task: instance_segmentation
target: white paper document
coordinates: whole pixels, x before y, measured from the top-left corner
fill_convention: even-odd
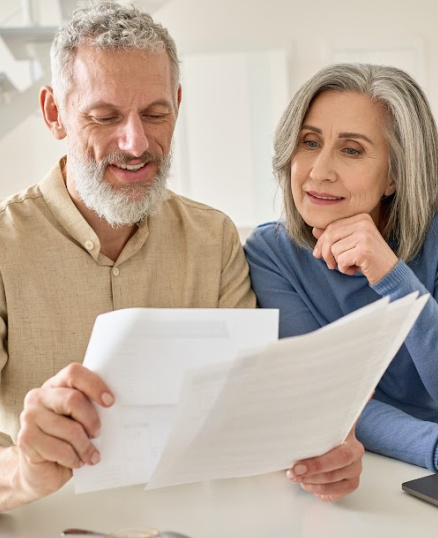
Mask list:
[[[218,311],[175,310],[171,311],[141,309],[115,312],[98,317],[86,356],[86,365],[100,374],[115,392],[117,403],[111,410],[99,410],[102,422],[102,436],[95,443],[101,451],[102,461],[94,467],[86,466],[74,473],[77,492],[148,481],[148,489],[188,482],[259,474],[288,468],[297,460],[324,453],[342,442],[358,417],[377,383],[410,330],[428,298],[413,294],[391,303],[385,298],[312,333],[276,341],[278,321],[273,310],[240,311],[247,322],[239,336],[225,344],[216,331],[211,336],[211,353],[197,344],[199,340],[208,341],[201,328],[193,329],[189,341],[171,326],[177,319],[186,320],[184,312],[201,313]],[[167,342],[177,336],[184,341],[184,347],[171,352],[157,343],[161,339],[153,334],[158,312],[162,314],[161,338]],[[256,318],[263,312],[270,312],[270,321]],[[175,318],[166,321],[169,311]],[[142,318],[141,312],[149,314],[150,318]],[[208,322],[202,313],[199,319]]]
[[[95,466],[87,466],[74,471],[75,490],[82,492],[148,482],[167,439],[179,396],[184,373],[187,369],[233,361],[239,354],[262,348],[278,339],[278,310],[220,309],[156,309],[136,308],[116,311],[98,316],[90,340],[83,364],[99,375],[113,391],[117,402],[109,409],[97,408],[100,417],[102,434],[94,443],[101,453],[101,462]]]

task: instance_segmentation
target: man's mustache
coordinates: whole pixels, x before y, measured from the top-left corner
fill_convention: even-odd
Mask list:
[[[165,160],[166,156],[164,155],[159,155],[153,152],[145,151],[139,156],[135,156],[125,152],[114,152],[107,155],[99,162],[100,166],[106,166],[114,164],[123,164],[125,165],[134,160],[137,161],[137,164],[146,163],[152,163],[161,164]]]

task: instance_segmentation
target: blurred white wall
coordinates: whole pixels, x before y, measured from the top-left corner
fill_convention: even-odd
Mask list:
[[[277,211],[272,204],[274,188],[269,166],[273,127],[288,99],[304,81],[325,64],[344,60],[392,63],[407,70],[421,83],[429,98],[434,112],[438,114],[438,3],[434,0],[315,0],[308,2],[297,0],[171,0],[154,14],[154,18],[167,26],[177,43],[182,60],[183,82],[191,74],[183,100],[172,186],[178,191],[216,206],[228,212],[239,225],[249,226],[276,216]],[[0,183],[0,196],[7,195],[38,181],[46,171],[64,152],[64,145],[52,139],[37,112],[0,141],[0,157],[3,167]],[[17,79],[25,80],[27,67],[15,65],[0,45],[0,70],[15,69]],[[249,68],[254,59],[264,54],[271,58],[262,71]],[[221,77],[221,64],[228,56],[233,62],[223,68],[228,75],[227,84],[221,87],[214,75]],[[44,15],[52,25],[57,12],[49,9]],[[226,152],[221,148],[220,141],[226,137]],[[264,108],[270,112],[261,115],[253,112]],[[204,71],[204,65],[214,66],[209,74]],[[226,115],[229,109],[233,115],[229,120]],[[284,69],[279,65],[284,57]],[[208,63],[209,54],[214,62]],[[210,92],[217,87],[216,95]]]
[[[271,172],[272,151],[271,135],[288,99],[287,58],[284,50],[266,50],[250,52],[229,52],[213,54],[188,54],[184,56],[182,67],[183,104],[176,131],[174,158],[171,181],[172,188],[178,192],[224,210],[240,226],[252,227],[256,222],[275,219],[278,212],[274,203],[275,190]]]

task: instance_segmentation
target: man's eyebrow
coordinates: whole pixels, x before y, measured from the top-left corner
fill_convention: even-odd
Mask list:
[[[104,101],[100,100],[94,102],[88,103],[84,103],[84,108],[87,110],[92,110],[104,108],[117,108],[112,104],[111,103]]]
[[[374,142],[369,138],[367,136],[360,133],[348,132],[341,132],[338,136],[339,138],[343,138],[362,139],[373,145],[374,145]],[[322,130],[318,128],[311,125],[305,124],[301,127],[302,130],[305,129],[309,130],[318,134],[322,134]]]

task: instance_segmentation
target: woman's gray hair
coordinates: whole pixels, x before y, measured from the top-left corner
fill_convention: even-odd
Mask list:
[[[438,209],[438,133],[428,101],[420,87],[407,73],[394,67],[364,64],[337,64],[322,69],[300,88],[292,99],[280,120],[275,134],[273,166],[275,175],[283,192],[283,215],[288,234],[299,246],[314,245],[316,241],[311,232],[311,228],[306,224],[298,212],[293,199],[291,188],[291,163],[303,121],[315,97],[323,91],[354,92],[362,94],[381,104],[386,112],[386,132],[389,151],[388,176],[395,183],[395,193],[383,202],[387,218],[383,234],[386,240],[395,240],[397,247],[396,254],[405,261],[413,259],[421,248],[434,215]]]
[[[172,73],[172,82],[177,86],[179,82],[179,62],[176,46],[168,31],[160,23],[155,23],[150,15],[139,10],[133,6],[128,7],[112,2],[104,2],[85,8],[79,8],[74,11],[71,19],[60,26],[54,38],[50,52],[52,76],[52,85],[55,95],[62,100],[69,89],[69,84],[72,78],[72,68],[76,48],[81,45],[86,45],[109,50],[138,50],[153,53],[166,52],[170,58]]]

